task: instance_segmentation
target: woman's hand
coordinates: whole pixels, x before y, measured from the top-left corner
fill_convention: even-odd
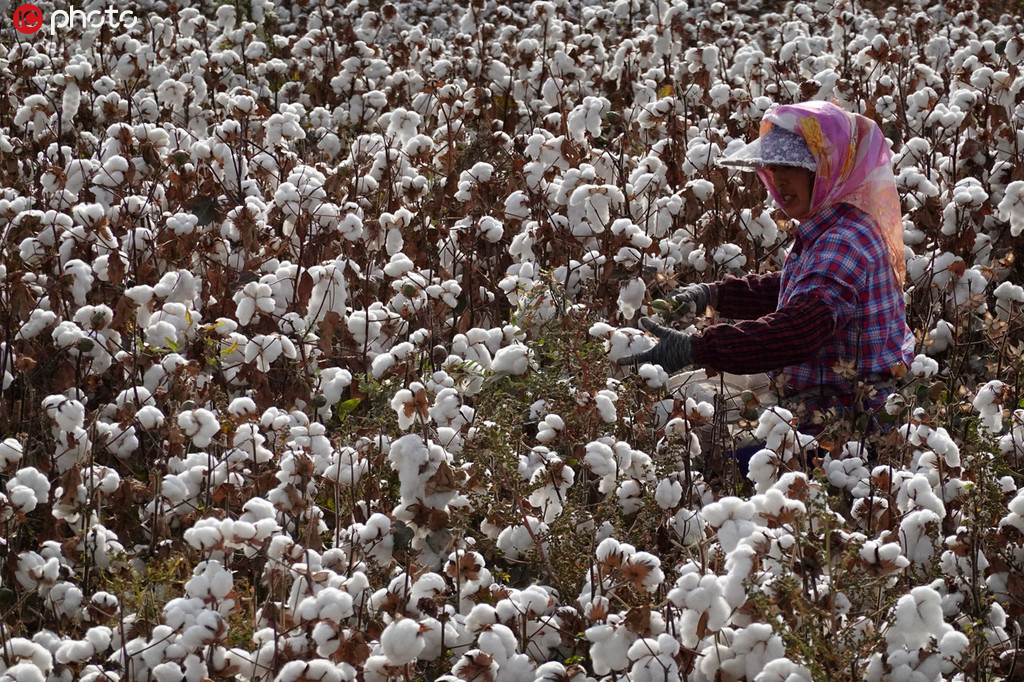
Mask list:
[[[640,353],[618,359],[617,364],[622,365],[637,365],[646,363],[659,364],[670,374],[678,371],[692,364],[693,360],[691,335],[666,328],[658,324],[648,317],[644,317],[639,320],[640,327],[657,337],[659,341],[653,348]]]
[[[714,307],[717,298],[714,286],[704,283],[694,283],[686,286],[678,290],[666,299],[657,299],[651,302],[651,307],[662,313],[683,317],[690,315],[703,315],[709,306]]]

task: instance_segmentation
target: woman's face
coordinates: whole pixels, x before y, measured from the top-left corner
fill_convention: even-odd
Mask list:
[[[799,166],[773,165],[766,166],[779,198],[783,211],[792,219],[801,220],[809,217],[813,193],[815,173]]]

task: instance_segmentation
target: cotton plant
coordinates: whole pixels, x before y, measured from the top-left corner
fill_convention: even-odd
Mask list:
[[[780,407],[774,407],[764,411],[759,417],[754,437],[764,442],[765,446],[751,457],[747,477],[754,482],[758,492],[763,492],[775,482],[783,471],[794,465],[799,465],[800,460],[815,441],[815,437],[800,433],[793,423],[793,417],[790,411]]]

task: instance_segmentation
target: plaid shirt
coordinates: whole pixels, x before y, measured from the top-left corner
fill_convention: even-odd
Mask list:
[[[789,387],[795,391],[823,385],[848,394],[852,384],[834,369],[841,362],[860,378],[873,382],[890,377],[892,367],[912,362],[915,338],[906,323],[904,299],[890,271],[887,248],[868,216],[854,206],[843,203],[825,209],[797,226],[794,245],[780,273],[726,279],[718,285],[718,311],[722,316],[747,321],[714,325],[693,338],[694,360],[699,365],[722,371],[744,374],[766,371],[789,376]]]

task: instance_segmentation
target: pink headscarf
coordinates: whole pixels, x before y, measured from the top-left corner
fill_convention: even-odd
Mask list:
[[[811,214],[840,202],[850,203],[866,213],[874,220],[889,251],[889,260],[898,285],[902,287],[905,276],[902,215],[899,197],[892,168],[890,148],[879,126],[873,121],[861,115],[848,113],[835,103],[814,101],[776,107],[765,114],[759,131],[762,137],[774,124],[802,136],[818,163],[811,204]],[[758,169],[758,174],[774,199],[781,203],[767,170]]]

